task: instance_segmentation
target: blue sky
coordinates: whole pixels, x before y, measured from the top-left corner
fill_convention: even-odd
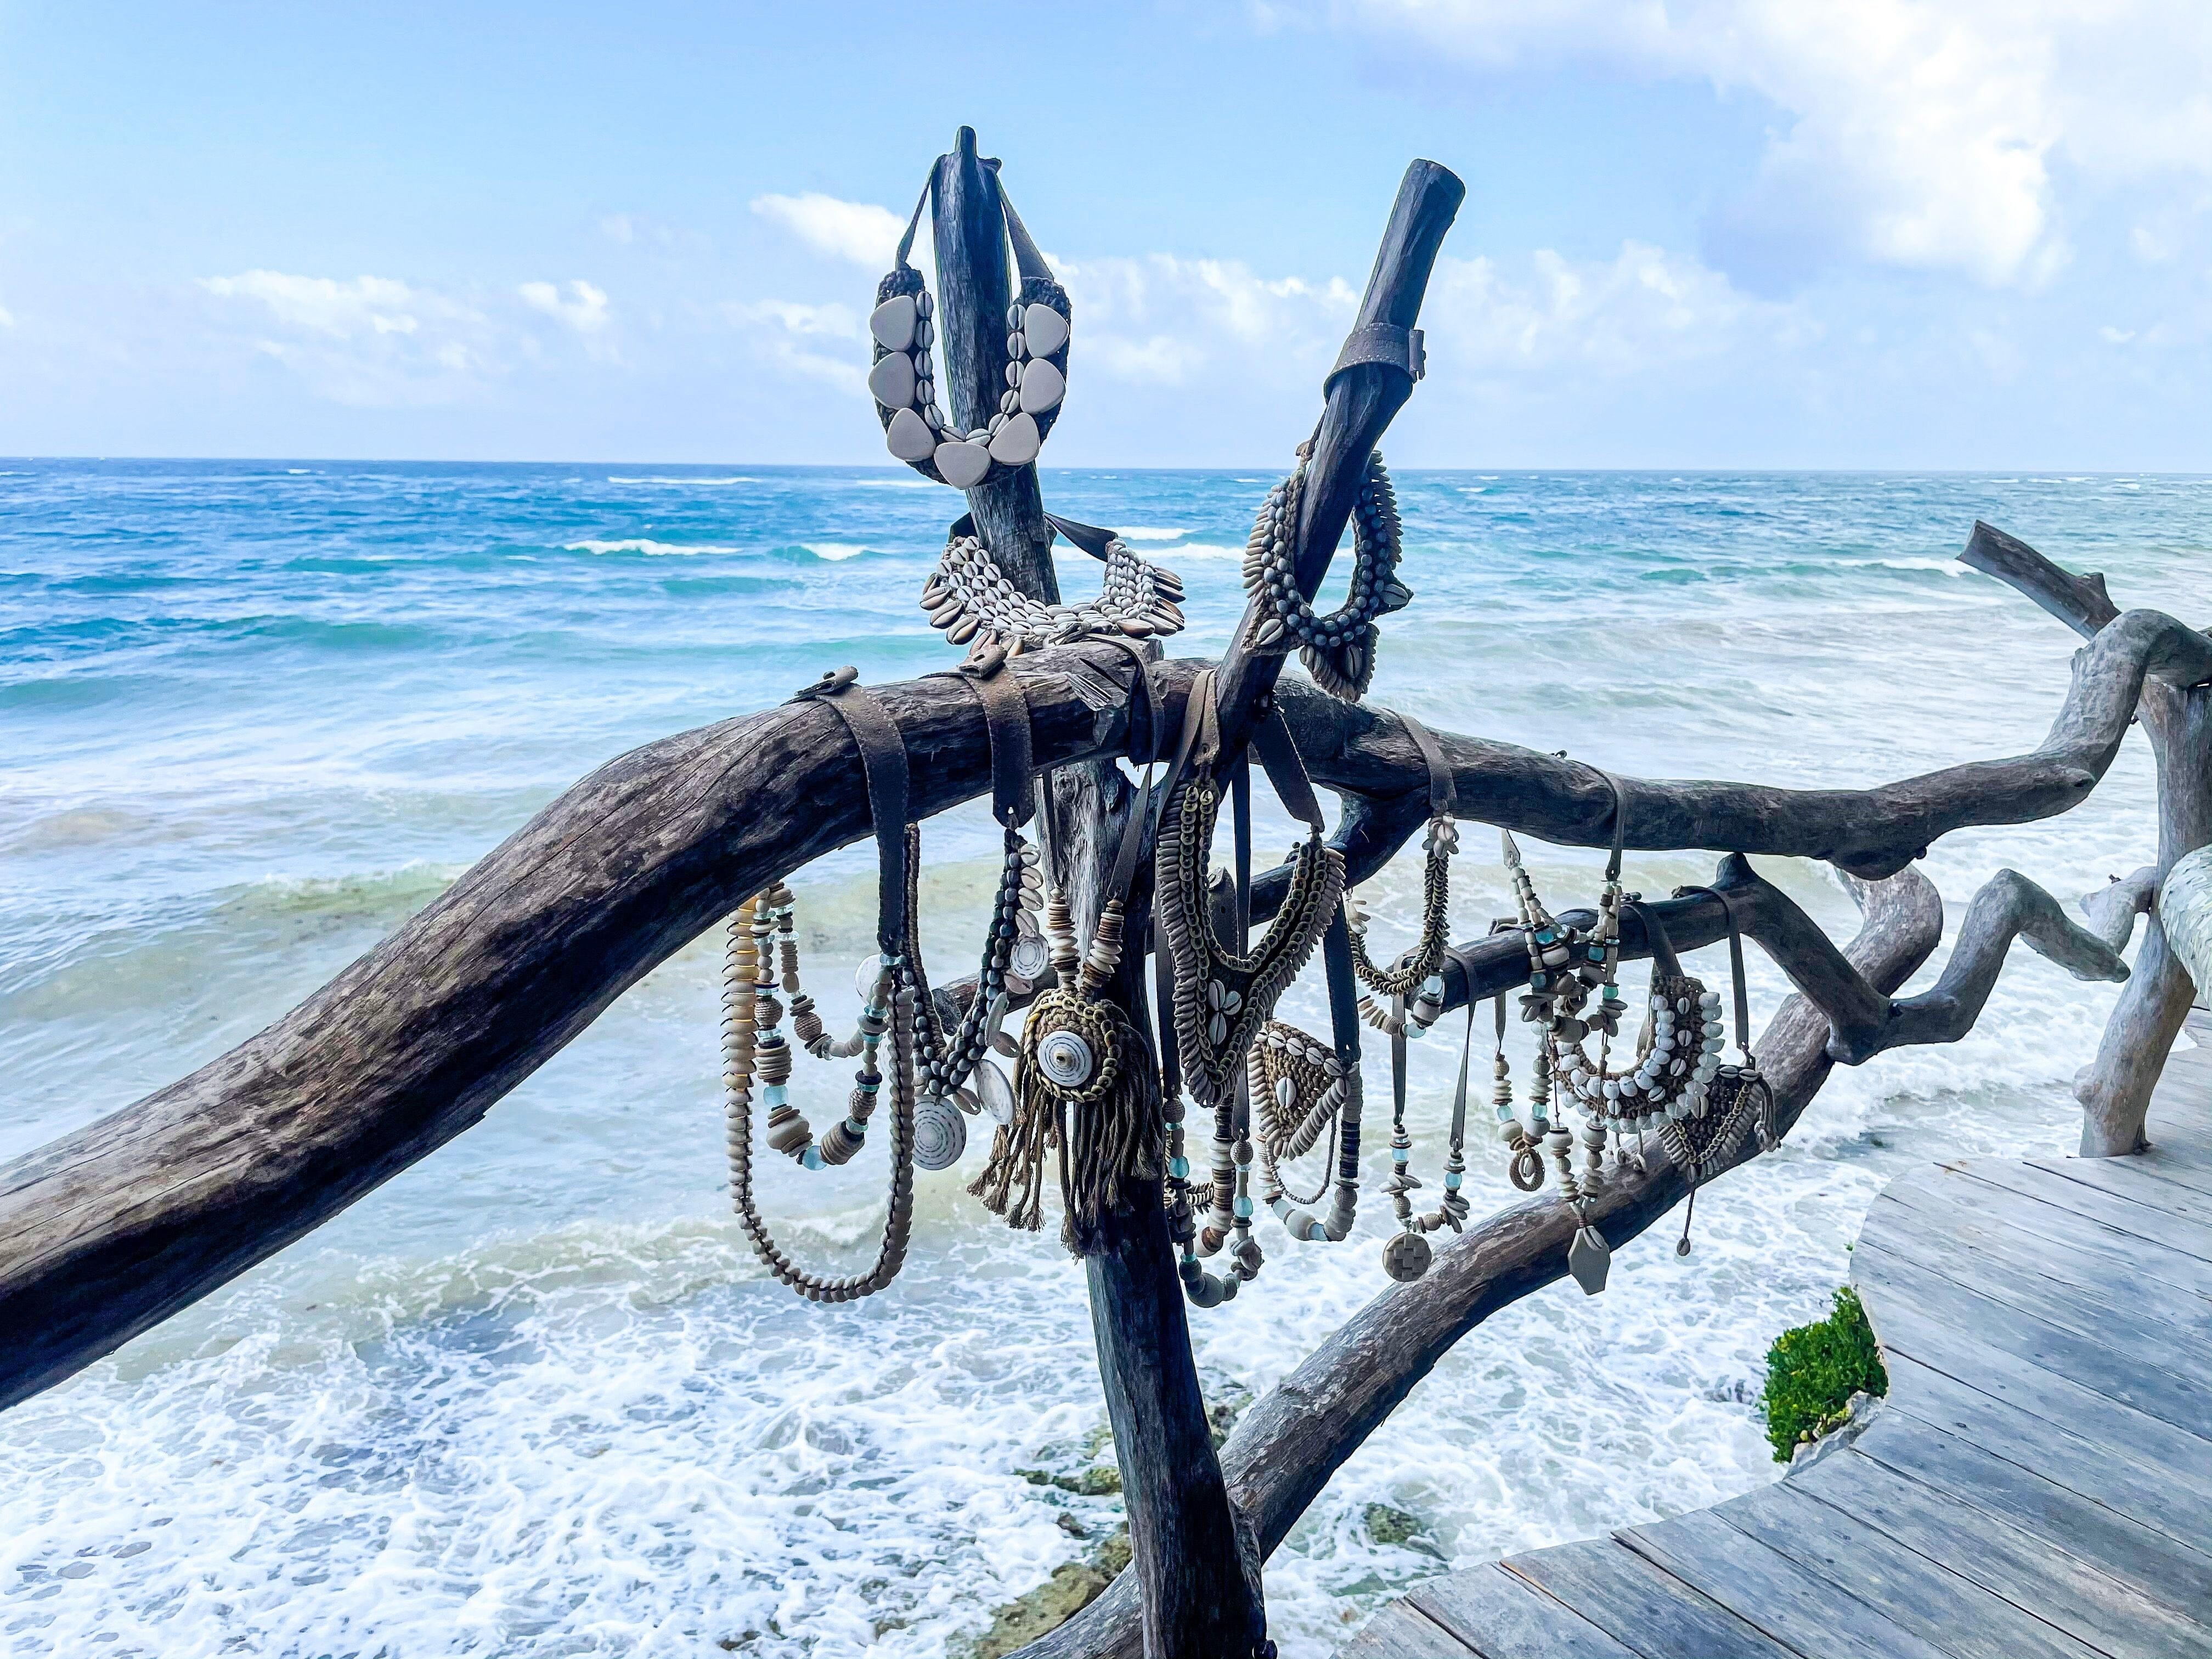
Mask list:
[[[861,382],[872,287],[930,161],[969,122],[1074,297],[1070,400],[1043,459],[1069,465],[1234,465],[1277,461],[1305,430],[1403,166],[1417,155],[1449,165],[1470,187],[1425,311],[1432,373],[1392,435],[1393,460],[1426,465],[2212,469],[2212,4],[2117,0],[1338,0],[1337,4],[896,5],[61,5],[0,1],[0,453],[873,462],[882,449]]]

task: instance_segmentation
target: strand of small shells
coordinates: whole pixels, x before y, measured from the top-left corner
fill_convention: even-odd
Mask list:
[[[892,1281],[903,1264],[912,1223],[915,1090],[913,995],[895,983],[895,961],[884,963],[866,993],[858,1049],[861,1060],[847,1118],[815,1147],[805,1121],[787,1103],[790,1051],[778,1028],[781,1015],[769,962],[774,917],[763,926],[763,894],[742,904],[729,922],[725,981],[724,1073],[733,1206],[754,1249],[775,1278],[812,1301],[841,1303],[872,1294]],[[751,1109],[757,1080],[770,1109],[769,1145],[814,1168],[846,1162],[861,1146],[884,1078],[878,1069],[880,1042],[887,1031],[891,1038],[889,1075],[891,1085],[890,1204],[876,1261],[865,1274],[823,1276],[799,1267],[776,1245],[757,1207],[752,1184]],[[797,996],[795,967],[785,975],[786,988]],[[788,890],[772,889],[788,905]]]
[[[1297,447],[1296,465],[1290,477],[1270,491],[1255,518],[1243,563],[1243,584],[1248,595],[1263,599],[1274,613],[1258,623],[1253,642],[1260,651],[1286,649],[1295,641],[1315,682],[1330,695],[1357,702],[1373,678],[1377,617],[1405,607],[1413,594],[1395,574],[1401,553],[1401,526],[1393,489],[1379,451],[1371,453],[1352,514],[1355,565],[1346,604],[1326,617],[1317,615],[1297,586],[1296,566],[1299,518],[1313,443],[1310,440]]]
[[[965,432],[947,419],[939,404],[932,351],[935,330],[933,301],[919,272],[909,267],[885,276],[869,325],[876,356],[867,381],[884,428],[889,453],[928,476],[963,490],[981,483],[997,470],[1034,462],[1066,390],[1065,370],[1071,323],[1068,301],[1056,283],[1042,285],[1028,301],[1016,301],[1006,313],[1008,364],[999,410],[983,425]]]
[[[1361,995],[1357,1006],[1366,1023],[1390,1036],[1419,1036],[1441,1015],[1445,988],[1440,970],[1449,943],[1449,857],[1458,850],[1459,839],[1455,822],[1441,815],[1431,820],[1424,839],[1423,908],[1421,926],[1414,947],[1389,969],[1380,968],[1371,960],[1366,945],[1370,916],[1356,898],[1346,896],[1346,916],[1355,973],[1371,994]],[[1388,1008],[1377,998],[1392,999]],[[1401,1000],[1410,996],[1414,1000],[1409,1006]]]
[[[1280,1021],[1268,1021],[1255,1039],[1247,1058],[1249,1097],[1260,1131],[1258,1146],[1264,1201],[1292,1237],[1304,1242],[1338,1241],[1348,1235],[1357,1212],[1360,1080],[1356,1068],[1347,1068],[1331,1047]],[[1330,1187],[1328,1176],[1310,1196],[1300,1197],[1289,1190],[1279,1170],[1281,1161],[1304,1154],[1333,1126],[1335,1200],[1328,1216],[1318,1218],[1302,1206],[1317,1202]]]
[[[949,536],[945,551],[923,590],[919,603],[952,644],[1003,647],[1009,653],[1114,632],[1139,639],[1176,633],[1184,626],[1183,584],[1178,575],[1134,554],[1118,536],[1108,543],[1102,590],[1097,600],[1076,604],[1048,604],[1032,599],[1011,582],[977,536]]]

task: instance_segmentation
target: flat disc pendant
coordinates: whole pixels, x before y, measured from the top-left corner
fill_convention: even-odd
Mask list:
[[[985,1058],[977,1063],[973,1076],[975,1091],[983,1109],[994,1121],[1002,1126],[1011,1124],[1015,1115],[1016,1099],[1012,1088],[1004,1072],[990,1060]]]
[[[949,1168],[958,1162],[967,1142],[965,1116],[952,1102],[935,1097],[920,1102],[915,1110],[914,1127],[914,1161],[920,1169],[933,1171]]]
[[[1610,1265],[1610,1248],[1604,1237],[1593,1226],[1584,1225],[1577,1231],[1568,1255],[1568,1271],[1586,1295],[1596,1295],[1605,1288]]]
[[[1391,1238],[1384,1247],[1384,1267],[1389,1277],[1397,1282],[1411,1282],[1422,1277],[1429,1268],[1432,1257],[1432,1249],[1425,1237],[1417,1232],[1401,1232]]]

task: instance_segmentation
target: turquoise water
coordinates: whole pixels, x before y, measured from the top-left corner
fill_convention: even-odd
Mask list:
[[[992,1227],[952,1174],[925,1178],[912,1265],[890,1292],[834,1314],[798,1304],[758,1274],[720,1195],[712,951],[695,945],[651,976],[471,1133],[243,1280],[0,1423],[0,1646],[11,1653],[939,1655],[1111,1523],[1111,1500],[1073,1498],[1019,1474],[1092,1458],[1101,1420],[1080,1275],[1048,1244]],[[890,470],[0,462],[0,1155],[15,1156],[190,1070],[259,1029],[371,945],[580,774],[641,741],[770,703],[839,662],[878,680],[948,665],[914,600],[953,510],[941,489]],[[1413,609],[1391,622],[1373,696],[1431,720],[1640,774],[1856,785],[2033,746],[2063,696],[2071,635],[1952,556],[1979,515],[2111,581],[2116,598],[2202,620],[2212,592],[2212,480],[2151,477],[1551,474],[1401,474]],[[1709,1504],[1771,1476],[1751,1402],[1772,1332],[1820,1309],[1871,1194],[1898,1169],[1938,1152],[2069,1145],[2067,1084],[2112,1000],[2022,953],[1966,1042],[1888,1055],[1832,1083],[1789,1147],[1708,1194],[1687,1263],[1656,1237],[1626,1250],[1603,1297],[1554,1288],[1483,1327],[1333,1484],[1268,1572],[1285,1654],[1323,1655],[1381,1595],[1438,1566]],[[1187,580],[1189,652],[1218,651],[1237,613],[1237,556],[1268,475],[1048,472],[1054,510],[1116,527]],[[1220,1398],[1264,1389],[1380,1285],[1378,1201],[1342,1250],[1300,1249],[1272,1233],[1265,1274],[1231,1309],[1196,1318],[1201,1369]],[[2153,843],[2148,759],[2136,738],[2095,799],[2063,821],[1955,836],[1927,865],[1955,909],[2002,863],[2069,897],[2144,860]],[[804,1253],[858,1256],[873,1237],[877,1168],[770,1171],[765,1200]],[[930,827],[927,947],[947,969],[972,953],[994,843],[973,808]],[[855,848],[798,878],[814,983],[841,991],[872,915],[867,854]],[[1479,831],[1455,872],[1457,930],[1479,933],[1510,897]],[[1436,1158],[1449,1068],[1441,1048],[1416,1051],[1416,1161]],[[1555,906],[1588,894],[1592,856],[1532,846],[1531,868]],[[1772,860],[1768,870],[1838,933],[1850,908],[1818,868]],[[1413,925],[1419,871],[1405,860],[1372,884],[1379,937]],[[1434,1553],[1376,1544],[1360,1518],[1378,1500],[1420,1516]],[[1687,853],[1633,860],[1646,891],[1705,876],[1711,859]],[[1319,996],[1302,984],[1286,1010],[1318,1028]],[[1754,1000],[1770,1012],[1784,987],[1759,963]],[[1477,1208],[1510,1196],[1486,1162]],[[836,1071],[805,1079],[829,1110]]]

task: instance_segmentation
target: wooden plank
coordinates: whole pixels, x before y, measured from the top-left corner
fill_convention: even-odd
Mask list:
[[[2164,1278],[2148,1262],[2130,1264],[2085,1244],[2049,1237],[2009,1219],[2013,1212],[2041,1212],[2052,1232],[2065,1232],[2068,1213],[2021,1194],[1962,1180],[1954,1184],[1986,1195],[1968,1200],[1996,1213],[1909,1207],[1886,1193],[1870,1208],[1862,1239],[1930,1266],[1973,1288],[2027,1280],[2079,1304],[2076,1312],[2094,1321],[2083,1333],[2119,1344],[2109,1334],[2124,1328],[2152,1336],[2169,1356],[2161,1363],[2188,1374],[2199,1374],[2212,1359],[2212,1299]],[[2162,1252],[2164,1267],[2189,1266],[2212,1270],[2212,1264]]]
[[[1666,1573],[1637,1553],[1609,1538],[1564,1546],[1508,1559],[1505,1568],[1537,1585],[1646,1659],[1778,1659],[1790,1652],[1727,1609]]]
[[[2212,1554],[2147,1526],[2122,1510],[2072,1491],[2038,1463],[2033,1446],[2015,1446],[2013,1456],[1999,1455],[1901,1412],[1883,1412],[1853,1445],[1857,1454],[2004,1522],[2194,1621],[2206,1650],[2212,1651]]]
[[[2197,1468],[2172,1456],[2160,1460],[2155,1431],[2179,1437],[2179,1431],[2096,1396],[2069,1397],[2049,1389],[2038,1402],[2053,1416],[2040,1416],[1895,1352],[1886,1357],[1893,1387],[1882,1415],[1909,1415],[1992,1455],[2023,1463],[2047,1479],[2186,1544],[2202,1546],[2212,1510],[2212,1443],[2180,1436],[2197,1454]]]
[[[1372,1615],[1356,1637],[1340,1651],[1340,1659],[1469,1659],[1473,1651],[1402,1599],[1385,1604]]]
[[[1902,1307],[1889,1310],[1876,1324],[1889,1360],[1911,1360],[1967,1386],[2062,1428],[2083,1430],[2101,1438],[2108,1436],[2137,1456],[2152,1461],[2212,1502],[2212,1441],[2190,1429],[2140,1411],[2035,1362],[2031,1355],[1983,1342],[1926,1313]]]
[[[2173,1216],[2197,1227],[2212,1226],[2212,1197],[2194,1187],[2170,1178],[2149,1164],[2148,1157],[2100,1158],[2034,1158],[2024,1161],[2027,1166]]]
[[[2096,1650],[1879,1530],[1800,1491],[1790,1481],[1708,1511],[1735,1529],[1761,1542],[1838,1588],[1875,1603],[1888,1619],[1960,1659],[2084,1659]]]
[[[1806,1470],[1790,1484],[2095,1648],[2132,1659],[2202,1659],[2212,1644],[2212,1632],[2180,1613],[2001,1518],[1891,1469],[1853,1449]]]
[[[1877,1229],[1900,1228],[1931,1244],[1942,1240],[1946,1259],[1960,1253],[2042,1274],[2105,1306],[2115,1301],[2115,1287],[2124,1286],[2130,1312],[2201,1332],[2201,1354],[2212,1359],[2212,1261],[2198,1261],[2025,1194],[1960,1176],[1935,1189],[1889,1188],[1869,1208],[1883,1210]]]
[[[1634,1652],[1533,1584],[1494,1562],[1415,1585],[1407,1598],[1422,1613],[1486,1659],[1635,1659]]]
[[[1684,1583],[1731,1609],[1778,1641],[1808,1656],[1848,1652],[1890,1659],[1950,1659],[1948,1651],[1891,1620],[1874,1602],[1833,1584],[1765,1545],[1734,1529],[1707,1510],[1615,1534],[1620,1541]]]
[[[1974,1290],[1863,1240],[1853,1253],[1853,1279],[1875,1293],[1869,1309],[1891,1297],[1929,1316],[1941,1326],[1931,1352],[1925,1334],[1903,1348],[1958,1375],[1956,1365],[1943,1365],[1941,1354],[1953,1338],[1971,1337],[2079,1382],[2087,1389],[2187,1430],[2212,1423],[2212,1389],[2039,1316],[2020,1305],[2021,1302],[2057,1299],[2015,1294],[1991,1282]],[[1878,1334],[1887,1328],[1877,1319]]]
[[[2130,1252],[2130,1259],[2185,1258],[2185,1265],[2160,1268],[2176,1274],[2191,1273],[2193,1290],[2212,1281],[2212,1225],[2148,1204],[2139,1196],[2124,1194],[2045,1167],[2027,1164],[1976,1161],[1962,1167],[1963,1178],[1945,1187],[1988,1185],[2027,1195],[2087,1222],[2107,1250]],[[2109,1161],[2076,1160],[2084,1164]]]

